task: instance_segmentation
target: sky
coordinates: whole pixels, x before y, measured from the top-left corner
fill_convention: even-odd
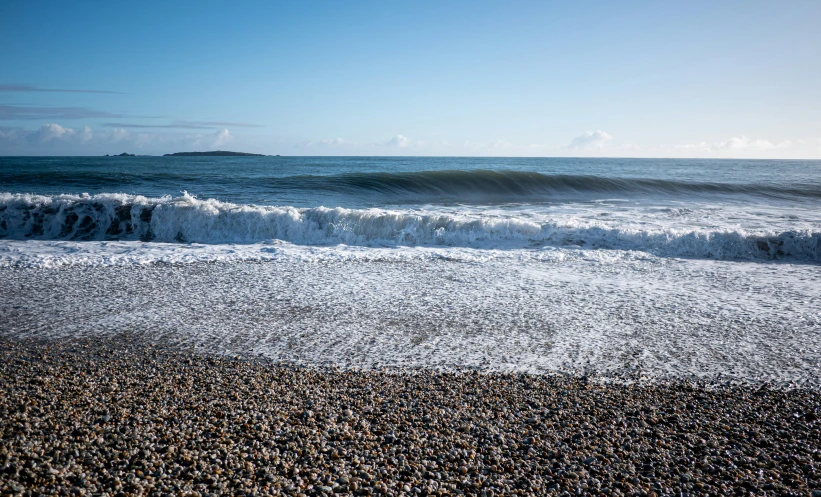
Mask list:
[[[97,155],[123,152],[149,154],[215,149],[286,155],[577,156],[638,157],[821,158],[821,0],[745,1],[435,1],[394,2],[376,1],[111,2],[3,0],[0,13],[0,155]]]

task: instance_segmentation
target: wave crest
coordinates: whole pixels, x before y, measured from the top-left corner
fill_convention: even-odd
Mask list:
[[[728,231],[632,230],[586,224],[575,225],[515,217],[399,212],[379,209],[309,208],[231,204],[212,199],[200,200],[187,194],[177,197],[151,198],[121,194],[40,196],[20,194],[0,194],[0,238],[24,240],[137,240],[155,242],[220,244],[225,243],[254,243],[278,240],[307,245],[412,246],[456,246],[499,249],[550,246],[574,246],[595,249],[638,250],[662,256],[727,259],[782,259],[821,261],[821,233],[796,231],[768,234]]]

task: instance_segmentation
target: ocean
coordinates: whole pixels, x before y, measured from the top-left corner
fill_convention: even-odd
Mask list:
[[[290,364],[352,368],[424,368],[514,372],[592,374],[615,379],[691,379],[821,387],[821,161],[532,158],[337,157],[0,157],[0,333],[8,336],[60,338],[106,336],[129,333],[221,354],[260,355]]]

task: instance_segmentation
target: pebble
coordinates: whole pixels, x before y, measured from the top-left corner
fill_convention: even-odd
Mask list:
[[[603,383],[592,377],[512,375],[420,370],[370,371],[301,368],[267,362],[263,359],[206,355],[123,336],[109,339],[45,341],[0,338],[0,495],[392,495],[540,495],[583,494],[620,495],[821,495],[821,425],[818,420],[819,392],[685,383],[646,385]]]

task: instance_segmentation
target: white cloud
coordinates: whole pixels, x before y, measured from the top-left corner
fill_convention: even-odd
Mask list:
[[[763,139],[750,140],[745,135],[740,137],[734,137],[724,142],[717,144],[715,148],[718,150],[739,149],[768,150],[775,148],[782,148],[789,146],[790,142],[786,141],[775,144],[769,140]]]
[[[513,143],[498,139],[492,142],[475,141],[467,140],[463,143],[464,148],[472,150],[493,151],[509,150],[513,147]]]
[[[55,122],[38,127],[0,126],[0,155],[100,155],[125,152],[141,154],[159,154],[183,151],[199,151],[220,149],[289,155],[436,155],[497,156],[608,155],[612,156],[657,157],[819,158],[821,139],[804,137],[804,141],[795,137],[783,141],[735,135],[724,140],[696,141],[680,145],[657,145],[642,143],[641,147],[631,144],[613,143],[617,140],[602,130],[591,131],[574,139],[570,145],[533,141],[518,144],[499,139],[469,140],[451,138],[450,142],[442,138],[421,140],[400,134],[384,141],[369,139],[351,140],[339,137],[301,141],[296,137],[282,137],[241,133],[237,135],[227,129],[180,131],[115,128],[68,127]]]
[[[23,129],[16,127],[0,127],[0,143],[5,142],[17,142],[21,141],[24,137],[25,133]]]
[[[92,131],[89,126],[85,126],[80,132],[79,136],[82,143],[86,143],[90,141],[93,137],[94,136]]]
[[[602,147],[605,143],[613,138],[611,135],[601,130],[592,131],[587,131],[582,135],[574,138],[568,146],[571,149],[589,149]]]
[[[212,145],[214,148],[218,148],[222,146],[231,141],[232,141],[233,137],[230,133],[228,129],[222,129],[216,133]]]
[[[398,134],[386,143],[387,146],[392,147],[405,148],[411,145],[411,139],[403,135]]]
[[[340,146],[345,145],[350,143],[349,141],[339,137],[335,138],[318,140],[312,140],[308,142],[310,145],[333,146]]]
[[[295,147],[313,149],[323,149],[343,147],[349,147],[355,145],[355,143],[345,139],[337,137],[338,138],[320,139],[312,139],[294,144]]]
[[[704,141],[692,144],[677,145],[673,148],[684,150],[708,150],[712,148],[711,145]]]
[[[29,140],[36,143],[45,143],[54,140],[61,140],[70,138],[77,134],[76,130],[70,128],[66,128],[58,124],[51,123],[47,123],[37,130],[31,133],[28,137]]]
[[[703,141],[698,143],[679,145],[675,146],[676,149],[685,150],[708,151],[763,151],[788,148],[792,145],[792,141],[786,140],[775,143],[766,139],[758,139],[752,140],[743,135],[739,137],[733,137],[725,141],[714,143],[710,143]]]
[[[114,128],[107,136],[108,140],[112,142],[116,142],[123,141],[130,138],[130,134],[127,129],[121,128]]]
[[[0,155],[34,155],[47,154],[70,155],[86,155],[128,152],[137,153],[158,154],[181,151],[200,151],[224,147],[228,143],[240,142],[241,151],[258,151],[259,145],[243,148],[248,142],[235,136],[225,129],[212,133],[197,133],[183,134],[172,132],[145,132],[135,133],[123,128],[104,129],[96,131],[87,126],[80,128],[72,128],[54,123],[48,123],[35,130],[31,130],[20,127],[0,127]]]

